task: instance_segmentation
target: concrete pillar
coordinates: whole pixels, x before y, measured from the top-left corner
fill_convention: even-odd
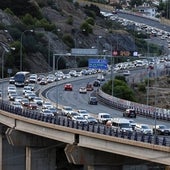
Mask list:
[[[166,166],[165,169],[166,170],[170,170],[170,166]]]
[[[31,148],[30,147],[26,147],[26,170],[31,170]]]

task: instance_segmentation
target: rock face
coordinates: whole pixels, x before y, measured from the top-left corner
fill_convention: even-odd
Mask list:
[[[92,26],[93,32],[87,36],[88,35],[84,35],[80,29],[82,22],[86,20],[87,16],[85,13],[83,8],[77,7],[73,4],[67,1],[63,0],[57,0],[53,1],[54,5],[48,6],[48,1],[37,0],[36,2],[30,1],[33,4],[37,5],[43,3],[43,7],[40,9],[42,14],[45,18],[56,26],[59,33],[55,34],[51,32],[44,31],[41,44],[47,48],[51,53],[50,60],[50,70],[52,70],[52,53],[69,53],[72,47],[74,48],[98,48],[100,54],[111,54],[111,51],[116,49],[123,50],[134,50],[135,46],[134,41],[130,35],[126,32],[116,31],[112,29],[111,33],[104,25],[100,24],[105,22],[100,17],[96,17],[95,24]],[[26,69],[32,72],[45,72],[49,70],[49,56],[45,56],[38,51],[32,55],[32,53],[26,54],[24,58],[25,62],[25,69]],[[0,22],[3,26],[7,26],[16,25],[16,23],[21,23],[21,20],[16,16],[11,15],[4,12],[4,11],[0,10]],[[0,39],[4,42],[9,44],[14,41],[9,33],[4,31],[5,30],[0,30]],[[68,35],[72,38],[74,45],[73,43],[71,48],[63,39],[64,35]],[[75,61],[72,57],[71,62],[67,61],[67,67],[78,67]],[[68,24],[68,19],[70,16],[72,19],[72,24]],[[50,44],[50,50],[49,47],[49,42]]]

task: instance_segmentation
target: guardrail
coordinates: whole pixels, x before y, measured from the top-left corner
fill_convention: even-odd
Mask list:
[[[132,133],[133,132],[122,132],[115,129],[102,124],[80,124],[77,122],[67,118],[67,117],[61,115],[51,116],[46,116],[37,111],[35,111],[27,109],[16,108],[13,106],[8,103],[10,102],[5,102],[1,100],[0,103],[0,109],[11,113],[16,115],[21,116],[39,121],[41,121],[57,125],[64,126],[69,128],[80,129],[78,130],[88,131],[93,133],[97,133],[116,137],[121,138],[138,141],[141,142],[145,142],[151,144],[160,145],[168,147],[170,147],[170,141],[167,140],[166,137],[160,138],[157,136],[145,135],[140,133],[140,134],[136,132]]]
[[[126,100],[120,99],[113,96],[111,96],[105,93],[100,89],[98,89],[98,91],[96,93],[97,96],[100,101],[106,104],[111,107],[116,108],[123,111],[129,108],[135,109],[136,113],[141,116],[148,117],[155,119],[155,118],[159,120],[170,121],[170,110],[156,107],[146,105],[133,102]]]

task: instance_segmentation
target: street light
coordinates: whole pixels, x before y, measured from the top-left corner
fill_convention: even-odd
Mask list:
[[[23,55],[22,57],[23,53],[22,55],[23,42],[23,36],[25,32],[33,32],[32,28],[31,30],[26,30],[22,32],[20,40],[21,45],[20,46],[20,71],[22,71],[23,63]]]
[[[2,47],[3,49],[2,56],[1,60],[2,58],[2,63],[1,70],[2,68],[1,73],[1,77],[3,80],[4,76],[4,59],[5,53],[9,53],[11,49],[12,50],[16,50],[15,49],[14,47],[8,47],[4,42],[0,42],[0,44]],[[2,102],[3,100],[3,90],[4,92],[3,87],[3,82],[2,85]]]
[[[50,35],[49,33],[53,33],[57,30],[53,30],[49,32],[48,33],[48,72],[50,72],[50,62],[51,52],[50,54],[51,48]],[[58,32],[62,31],[58,28],[57,31]],[[62,50],[63,50],[63,49],[62,48]]]
[[[98,52],[100,55],[99,44],[99,39],[103,38],[102,37],[100,34],[97,38],[97,46]]]

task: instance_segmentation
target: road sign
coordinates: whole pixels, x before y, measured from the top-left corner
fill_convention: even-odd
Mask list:
[[[91,69],[96,69],[107,70],[108,69],[107,64],[108,66],[108,61],[105,59],[89,59],[88,62],[88,68]]]
[[[81,56],[86,55],[84,56],[88,55],[86,56],[91,55],[97,55],[98,53],[98,49],[90,49],[92,48],[88,49],[76,48],[72,48],[71,51],[71,55]]]

